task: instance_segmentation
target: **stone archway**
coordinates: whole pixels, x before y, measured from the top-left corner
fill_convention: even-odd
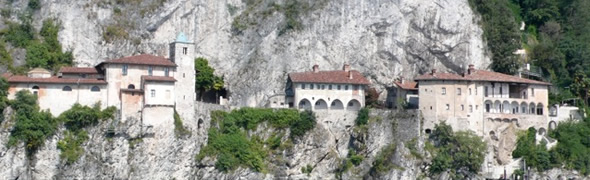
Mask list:
[[[342,110],[344,109],[344,105],[343,104],[340,100],[336,99],[332,101],[330,107],[331,110]]]
[[[314,106],[314,110],[327,110],[328,108],[328,106],[325,100],[321,99],[319,99],[315,102]]]
[[[361,106],[360,102],[358,100],[354,99],[350,100],[347,104],[347,108],[345,109],[355,111],[360,110]]]
[[[312,105],[310,101],[307,99],[303,99],[299,101],[298,105],[298,109],[310,110],[312,109]]]

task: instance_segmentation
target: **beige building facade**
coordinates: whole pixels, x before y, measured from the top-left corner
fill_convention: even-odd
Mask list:
[[[548,107],[548,91],[549,83],[522,78],[489,71],[476,70],[471,65],[465,74],[438,73],[434,70],[430,73],[415,78],[419,85],[419,108],[424,118],[424,131],[428,133],[433,130],[435,125],[443,121],[450,125],[456,130],[471,130],[484,137],[493,136],[497,130],[508,125],[513,125],[519,129],[525,129],[532,127],[539,129],[548,127],[549,114]]]

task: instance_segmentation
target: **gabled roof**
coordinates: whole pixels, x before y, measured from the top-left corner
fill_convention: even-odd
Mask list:
[[[95,79],[77,78],[60,78],[56,76],[54,76],[47,78],[33,78],[26,76],[17,75],[13,75],[6,73],[2,75],[2,76],[6,78],[9,83],[29,83],[50,84],[106,84],[108,83],[104,80]]]
[[[406,81],[402,83],[403,82],[398,81],[394,81],[394,84],[401,88],[401,89],[408,90],[418,90],[418,83],[414,81]]]
[[[98,72],[96,68],[92,67],[61,67],[59,71],[59,73],[66,74],[79,74],[83,73],[88,74],[98,74]]]
[[[174,82],[176,81],[175,78],[166,76],[150,76],[142,75],[141,77],[142,81],[152,81],[169,82]]]
[[[432,73],[424,74],[414,79],[417,81],[442,80],[448,80],[469,81],[484,81],[495,82],[518,83],[530,84],[545,85],[551,85],[551,83],[522,78],[501,73],[483,70],[478,70],[472,69],[470,75],[468,72],[463,76],[458,74],[452,73]]]
[[[141,54],[143,55],[138,55],[120,58],[119,59],[109,60],[103,62],[98,65],[99,66],[103,64],[127,64],[146,65],[163,66],[176,67],[177,65],[173,62],[164,57],[151,55],[147,54]]]
[[[336,71],[302,72],[294,73],[290,73],[289,76],[292,82],[313,83],[323,83],[344,84],[358,84],[367,85],[371,83],[359,72],[355,70],[351,70],[348,72],[343,70],[338,70]],[[352,78],[349,78],[349,72],[352,76]]]

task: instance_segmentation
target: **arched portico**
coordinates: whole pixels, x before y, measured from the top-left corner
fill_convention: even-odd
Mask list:
[[[529,106],[529,110],[530,108],[529,113],[530,114],[537,114],[535,113],[536,109],[536,105],[534,103],[530,103]]]
[[[321,99],[319,99],[315,102],[314,106],[314,110],[327,110],[328,108],[328,106],[325,100]]]
[[[485,111],[486,113],[490,113],[493,112],[493,102],[489,100],[486,100],[485,103]]]
[[[503,101],[501,109],[501,112],[504,113],[508,114],[511,113],[511,111],[510,113],[511,109],[509,101]]]
[[[310,101],[307,99],[303,99],[299,101],[298,106],[299,109],[310,110],[312,109],[312,105]]]
[[[538,102],[537,107],[536,114],[539,115],[543,115],[544,112],[543,111],[544,108],[542,107],[544,107],[543,104],[539,103]]]
[[[520,105],[521,113],[523,114],[527,114],[528,112],[528,106],[526,102],[522,102]]]
[[[498,100],[497,99],[494,103],[494,108],[492,112],[495,113],[500,113],[501,111],[501,102]]]
[[[360,102],[358,100],[354,99],[350,100],[347,104],[347,108],[345,109],[355,111],[360,110],[361,106]]]
[[[331,110],[342,110],[344,109],[344,105],[343,104],[340,100],[336,99],[332,101],[330,107]]]
[[[519,106],[518,102],[514,101],[511,103],[511,113],[514,114],[518,114],[519,112]]]

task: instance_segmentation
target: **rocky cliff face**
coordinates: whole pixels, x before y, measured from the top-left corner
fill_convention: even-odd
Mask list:
[[[269,96],[283,92],[288,72],[308,71],[315,64],[319,64],[321,69],[340,69],[344,63],[349,63],[368,77],[379,90],[391,85],[391,81],[401,76],[409,78],[434,68],[451,71],[460,71],[469,64],[475,64],[477,68],[486,68],[491,63],[486,54],[478,19],[468,5],[466,0],[455,1],[433,0],[393,0],[371,1],[355,0],[345,1],[323,0],[319,1],[247,0],[200,0],[196,1],[176,0],[121,1],[69,1],[41,0],[42,7],[34,14],[35,24],[38,28],[44,18],[55,18],[61,21],[63,27],[58,36],[65,49],[72,49],[79,66],[91,66],[105,60],[142,53],[150,53],[167,56],[167,46],[179,32],[184,32],[196,45],[197,54],[209,59],[219,75],[224,75],[231,94],[231,103],[235,105],[261,106]],[[16,1],[3,5],[18,11],[24,11],[27,1]],[[16,20],[16,12],[11,18]]]
[[[57,18],[63,25],[58,37],[65,49],[72,49],[78,66],[92,66],[109,59],[143,53],[149,53],[167,56],[168,45],[179,32],[184,32],[195,42],[197,54],[209,59],[217,74],[225,76],[232,105],[261,106],[269,96],[282,93],[288,72],[308,71],[312,65],[319,64],[321,69],[339,69],[345,63],[349,63],[371,80],[376,88],[383,90],[398,76],[412,77],[433,68],[450,71],[458,71],[473,63],[479,68],[487,68],[490,62],[486,55],[481,30],[473,13],[466,1],[424,0],[337,1],[333,0],[307,1],[288,1],[252,0],[170,0],[124,1],[71,1],[41,0],[42,7],[34,13],[34,25],[39,28],[44,18]],[[140,122],[130,121],[118,127],[118,134],[111,138],[104,137],[107,122],[88,130],[90,138],[83,146],[86,152],[77,163],[66,165],[60,158],[56,144],[62,135],[53,136],[33,159],[27,160],[23,145],[9,149],[0,145],[0,179],[73,179],[167,179],[171,178],[216,179],[273,179],[277,178],[300,179],[313,179],[336,178],[336,169],[347,155],[350,147],[367,146],[363,154],[368,157],[358,169],[341,173],[343,179],[414,179],[420,175],[420,160],[408,155],[405,142],[417,137],[419,121],[412,117],[395,120],[384,112],[374,115],[382,117],[382,121],[371,122],[366,133],[355,131],[353,125],[355,114],[320,115],[318,127],[307,135],[289,151],[284,153],[284,160],[276,163],[273,171],[267,174],[257,173],[242,168],[230,173],[222,173],[214,169],[212,160],[196,163],[193,158],[207,141],[208,111],[217,108],[199,104],[195,119],[185,120],[185,124],[194,134],[189,138],[174,138],[173,125],[155,128],[153,137],[140,138]],[[399,167],[386,172],[371,173],[371,163],[377,154],[388,144],[395,144],[395,152],[386,158]],[[10,19],[17,21],[17,12],[25,11],[27,1],[4,2],[2,7],[14,10]],[[0,142],[7,142],[12,121],[3,121],[0,131]],[[13,56],[19,61],[24,59],[22,50],[13,50]],[[309,175],[301,172],[301,168],[310,164],[314,168]],[[392,122],[411,123],[394,127]],[[269,134],[258,132],[262,137]]]

